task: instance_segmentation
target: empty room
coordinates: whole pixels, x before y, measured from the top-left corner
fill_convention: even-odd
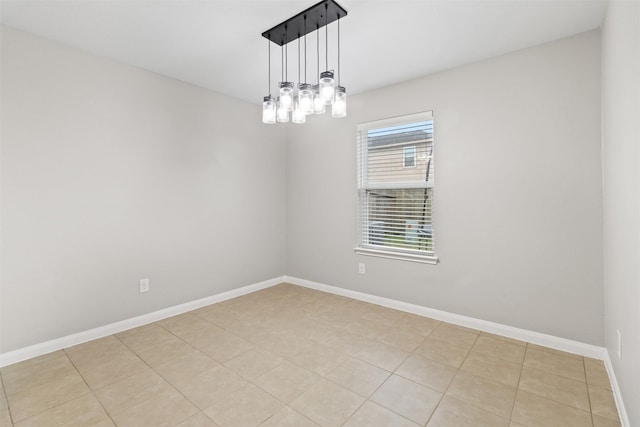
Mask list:
[[[640,427],[640,0],[123,0],[0,0],[0,426],[217,426]]]

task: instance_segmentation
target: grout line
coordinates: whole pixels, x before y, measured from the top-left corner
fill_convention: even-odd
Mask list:
[[[117,425],[115,421],[99,399],[96,395],[94,391],[89,385],[84,377],[79,370],[74,362],[66,351],[66,349],[62,349],[62,351],[65,355],[80,377],[88,388],[89,392],[93,397],[96,400],[107,416],[113,423],[115,425]]]
[[[518,380],[516,386],[516,392],[514,397],[514,401],[512,406],[509,418],[509,423],[513,423],[513,414],[517,400],[518,396],[520,382],[522,378],[522,374],[524,369],[524,364],[526,357],[527,349],[530,343],[526,343],[524,353],[520,367],[520,372],[518,378]]]

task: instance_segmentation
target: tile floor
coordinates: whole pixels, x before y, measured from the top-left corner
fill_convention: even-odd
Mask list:
[[[1,369],[0,426],[35,426],[343,426],[545,426],[620,426],[604,363],[594,360],[341,297],[287,284],[274,287],[6,367]]]

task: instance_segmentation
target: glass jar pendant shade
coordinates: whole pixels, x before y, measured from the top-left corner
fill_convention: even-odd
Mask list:
[[[293,104],[294,86],[293,82],[281,82],[279,85],[280,103],[282,108],[286,109],[287,112],[291,112],[293,108]]]
[[[279,97],[278,96],[277,105],[277,114],[276,112],[277,117],[277,121],[283,123],[289,122],[289,113],[286,108],[283,107]]]
[[[319,87],[321,98],[325,105],[330,105],[333,101],[335,91],[334,86],[334,73],[331,71],[325,71],[320,74]]]
[[[274,124],[276,121],[276,104],[271,96],[264,96],[263,103],[263,114],[262,119],[263,123],[268,124]]]
[[[306,119],[306,115],[303,110],[299,99],[296,99],[292,115],[292,122],[297,124],[301,124],[305,123]]]
[[[342,86],[338,86],[335,90],[335,97],[334,101],[332,105],[332,117],[346,117],[346,89]]]
[[[313,105],[313,94],[312,85],[306,83],[302,83],[298,85],[299,90],[298,97],[300,107],[305,115],[312,114],[314,110]]]
[[[313,113],[316,114],[324,114],[325,112],[325,105],[320,95],[319,86],[320,85],[313,85]]]

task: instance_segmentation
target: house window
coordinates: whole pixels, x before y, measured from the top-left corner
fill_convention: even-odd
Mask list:
[[[412,147],[404,147],[403,150],[403,161],[404,167],[415,167],[416,163],[415,159],[416,153],[416,147],[414,146]]]
[[[431,112],[426,112],[361,124],[358,127],[358,155],[359,241],[355,251],[360,254],[430,263],[436,263],[433,217],[434,161],[433,117]]]

